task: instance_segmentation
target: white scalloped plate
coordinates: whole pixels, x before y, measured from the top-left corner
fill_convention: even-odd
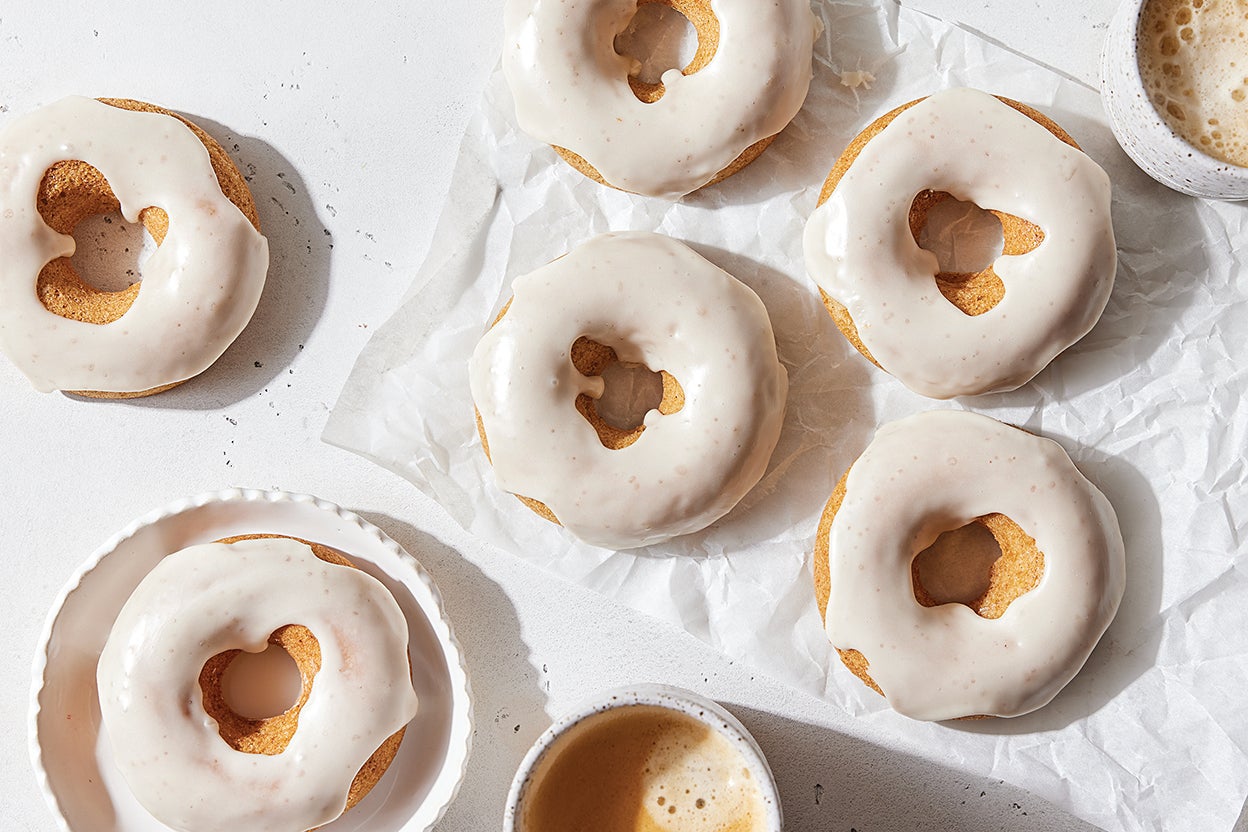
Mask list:
[[[275,533],[303,537],[343,551],[362,569],[380,580],[395,596],[408,619],[413,680],[421,702],[393,764],[368,796],[338,820],[321,828],[327,832],[426,832],[443,816],[464,777],[472,735],[471,696],[461,653],[445,614],[439,590],[419,563],[379,529],[350,512],[308,495],[236,489],[187,498],[137,520],[97,550],[67,583],[49,615],[35,660],[30,719],[30,748],[35,772],[63,832],[167,832],[136,802],[115,767],[107,735],[101,731],[95,676],[96,661],[118,612],[135,587],[162,557],[187,546],[243,533]]]

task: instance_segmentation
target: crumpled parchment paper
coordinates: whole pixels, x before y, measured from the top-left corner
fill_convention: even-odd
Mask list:
[[[1104,829],[1230,829],[1248,792],[1248,567],[1240,557],[1248,531],[1248,320],[1248,207],[1194,200],[1169,192],[1139,172],[1112,141],[1096,92],[962,29],[887,2],[817,3],[826,28],[817,44],[815,81],[802,112],[758,161],[723,183],[675,203],[625,194],[593,184],[515,128],[507,85],[496,71],[466,135],[431,250],[402,307],[368,343],[331,417],[323,437],[401,474],[439,502],[467,530],[535,565],[677,625],[726,654],[855,713],[879,744],[1023,786]],[[683,240],[758,291],[770,311],[792,386],[784,432],[765,478],[732,513],[705,532],[620,554],[581,544],[496,487],[476,434],[466,366],[474,345],[509,293],[510,282],[599,232],[648,228]],[[818,515],[836,480],[885,421],[941,406],[976,410],[1058,440],[1111,500],[1120,518],[1128,553],[1128,588],[1118,617],[1079,676],[1046,708],[1019,719],[924,725],[898,716],[838,663],[824,636],[811,589],[811,553]],[[1021,390],[942,404],[911,393],[856,354],[834,328],[803,268],[801,234],[825,175],[849,140],[868,122],[896,105],[952,85],[971,85],[1033,104],[1066,128],[1111,173],[1121,262],[1113,295],[1097,328]],[[870,86],[845,86],[858,72],[874,76]]]

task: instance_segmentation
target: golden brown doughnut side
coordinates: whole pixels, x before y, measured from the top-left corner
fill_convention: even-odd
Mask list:
[[[971,522],[987,528],[1001,550],[1001,555],[992,565],[988,587],[981,596],[965,604],[983,618],[994,619],[1001,617],[1012,602],[1038,585],[1044,573],[1044,556],[1033,538],[1012,520],[1003,514],[993,513],[976,518]],[[825,622],[831,591],[829,535],[835,517],[844,499],[851,466],[840,478],[822,513],[815,538],[813,576],[816,599],[821,617]],[[869,674],[869,659],[859,650],[835,648],[844,665],[857,677],[883,697],[883,692]],[[911,563],[911,581],[916,600],[925,607],[939,606],[922,582],[916,557]],[[962,718],[967,719],[987,718],[977,715]]]
[[[715,185],[746,167],[761,155],[779,135],[775,134],[764,138],[746,148],[737,158],[713,177],[703,188]],[[553,149],[570,165],[584,175],[600,184],[618,190],[624,190],[605,180],[597,170],[581,156],[565,148],[551,145]]]
[[[821,515],[814,547],[814,581],[816,598],[821,618],[826,622],[826,613],[831,591],[829,556],[829,534],[833,520],[844,498],[846,491],[846,483],[849,472],[848,468],[838,482]],[[883,692],[869,675],[867,661],[861,652],[851,649],[842,649],[838,647],[837,652],[843,663],[853,673],[877,693],[883,696]]]
[[[91,216],[119,211],[120,205],[106,179],[96,168],[80,160],[58,162],[45,172],[37,197],[37,208],[46,223],[58,233],[70,234],[81,221]],[[116,292],[101,291],[82,280],[68,258],[58,258],[45,266],[38,277],[36,291],[42,304],[53,313],[69,319],[101,325],[116,321],[129,309],[140,291],[141,282]],[[221,190],[243,213],[258,231],[260,227],[254,200],[241,173],[225,151],[215,140],[196,125],[175,113],[147,103],[132,100],[101,98],[102,102],[121,109],[170,115],[187,125],[206,148]],[[140,211],[140,221],[159,246],[168,232],[168,215],[162,208],[150,206]],[[95,398],[137,398],[164,391],[183,382],[176,382],[147,390],[128,392],[66,391],[76,395]]]
[[[1004,298],[1004,284],[990,265],[977,273],[942,272],[936,275],[937,287],[946,299],[965,314],[972,316],[986,313]],[[868,143],[904,111],[926,99],[920,98],[898,107],[875,120],[855,137],[837,160],[824,182],[818,202],[820,206],[830,197],[837,185]],[[1025,219],[1000,211],[988,209],[1002,223],[1004,242],[1003,255],[1023,255],[1035,248],[1045,239],[1042,229]],[[839,330],[861,354],[877,366],[881,366],[862,342],[848,309],[820,289],[820,293],[825,306]],[[927,190],[919,193],[911,206],[908,219],[912,235],[917,243],[931,209],[952,196],[948,192]],[[1077,149],[1078,145],[1066,131],[1042,113],[1022,103],[1000,96],[996,98],[1044,127],[1061,141]]]
[[[698,48],[692,59],[682,70],[682,74],[691,75],[705,68],[718,50],[720,31],[719,22],[711,6],[710,0],[638,0],[637,7],[653,4],[658,4],[674,9],[686,18],[693,25],[698,41]],[[646,103],[653,103],[659,100],[666,91],[663,83],[647,83],[631,76],[628,80],[631,88],[638,99]]]
[[[223,675],[240,650],[225,651],[210,658],[201,671],[199,678],[204,710],[217,721],[222,739],[234,749],[246,753],[276,755],[285,750],[298,727],[299,714],[310,694],[315,677],[321,666],[321,654],[318,640],[305,626],[292,624],[280,628],[270,635],[269,643],[283,648],[294,660],[301,676],[301,691],[298,701],[282,714],[259,720],[246,719],[232,711],[224,699],[221,684]],[[346,809],[352,808],[373,788],[394,759],[406,729],[402,728],[385,740],[359,770],[350,785]],[[218,543],[231,544],[239,541],[288,537],[308,545],[320,560],[341,566],[357,568],[349,559],[336,550],[320,544],[284,535],[266,534],[248,534],[219,539]]]
[[[1012,602],[1037,586],[1043,576],[1045,560],[1034,539],[1009,517],[998,512],[977,517],[974,521],[988,530],[1000,548],[1002,554],[992,565],[988,590],[966,605],[986,620],[1000,618]],[[912,574],[917,592],[922,589],[923,597],[919,601],[926,606],[936,605],[918,580],[916,568]]]
[[[558,525],[562,525],[552,511],[541,501],[515,493],[514,496],[538,515],[549,521]],[[474,409],[478,435],[482,442],[487,461],[491,461],[488,441],[479,411]]]
[[[833,520],[845,496],[847,479],[850,469],[847,469],[836,485],[822,512],[818,526],[814,548],[814,567],[813,571],[816,599],[821,618],[826,622],[826,612],[830,597],[831,588],[829,559],[830,555],[829,536]]]
[[[618,450],[633,444],[645,430],[645,425],[639,425],[626,431],[607,423],[597,411],[595,400],[586,394],[580,394],[575,401],[575,407],[594,429],[603,445],[611,450]],[[621,363],[628,367],[640,366],[629,362],[620,362],[614,349],[582,336],[571,345],[570,357],[574,367],[584,376],[599,376],[612,363]],[[663,393],[657,408],[662,415],[669,415],[677,412],[684,407],[685,395],[680,383],[666,371],[661,370]],[[542,501],[516,494],[517,498],[537,514],[554,523],[561,525],[554,513]],[[480,414],[476,409],[475,414],[477,430],[488,461],[490,457],[488,441]],[[513,298],[508,300],[492,324],[491,328],[503,319],[510,307]],[[657,3],[663,0],[650,0]]]
[[[102,102],[122,109],[163,114],[176,118],[191,130],[208,152],[221,191],[231,202],[235,204],[258,232],[262,231],[254,199],[243,175],[225,149],[210,135],[197,125],[175,112],[147,103],[130,99],[100,98]]]
[[[682,70],[683,75],[691,75],[706,67],[714,56],[719,46],[719,21],[712,9],[710,0],[639,0],[638,7],[654,3],[665,5],[681,13],[693,25],[698,37],[698,49],[690,62]],[[777,136],[777,133],[753,143],[702,187],[709,187],[720,182],[743,169],[760,156]],[[600,184],[619,190],[624,190],[605,180],[589,162],[572,150],[552,145],[557,154],[580,173]],[[646,83],[630,76],[628,80],[630,87],[638,99],[646,103],[654,103],[662,97],[665,91],[663,83]]]

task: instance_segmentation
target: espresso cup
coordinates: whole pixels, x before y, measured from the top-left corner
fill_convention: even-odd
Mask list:
[[[559,785],[547,783],[559,754],[568,752],[580,726],[582,737],[592,736],[593,722],[624,715],[624,709],[640,706],[666,710],[689,720],[725,741],[727,745],[715,747],[730,750],[743,769],[743,775],[756,787],[757,801],[750,801],[759,814],[751,828],[767,832],[782,832],[783,826],[781,807],[774,777],[759,746],[742,724],[717,703],[690,691],[660,684],[647,684],[612,690],[596,697],[557,720],[537,740],[520,764],[507,798],[503,826],[504,832],[544,832],[530,817],[530,810],[540,799],[539,792]],[[642,824],[636,828],[669,828],[664,825],[646,826]],[[675,813],[675,808],[669,803],[666,809]],[[658,806],[665,806],[660,796]]]
[[[1167,187],[1194,196],[1225,200],[1248,200],[1248,169],[1221,160],[1209,155],[1180,136],[1157,111],[1146,89],[1140,67],[1140,20],[1148,0],[1124,0],[1110,24],[1102,56],[1101,79],[1103,101],[1113,133],[1124,150],[1142,170]]]

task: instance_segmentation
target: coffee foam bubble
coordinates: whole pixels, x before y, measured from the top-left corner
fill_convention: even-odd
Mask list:
[[[668,708],[636,704],[593,715],[570,729],[551,746],[532,775],[521,810],[520,832],[565,832],[593,827],[598,832],[764,832],[765,816],[760,789],[742,753],[726,737],[689,716]]]
[[[1248,167],[1248,0],[1147,0],[1139,24],[1139,65],[1146,92],[1162,117],[1184,139],[1207,154],[1239,166]]]

